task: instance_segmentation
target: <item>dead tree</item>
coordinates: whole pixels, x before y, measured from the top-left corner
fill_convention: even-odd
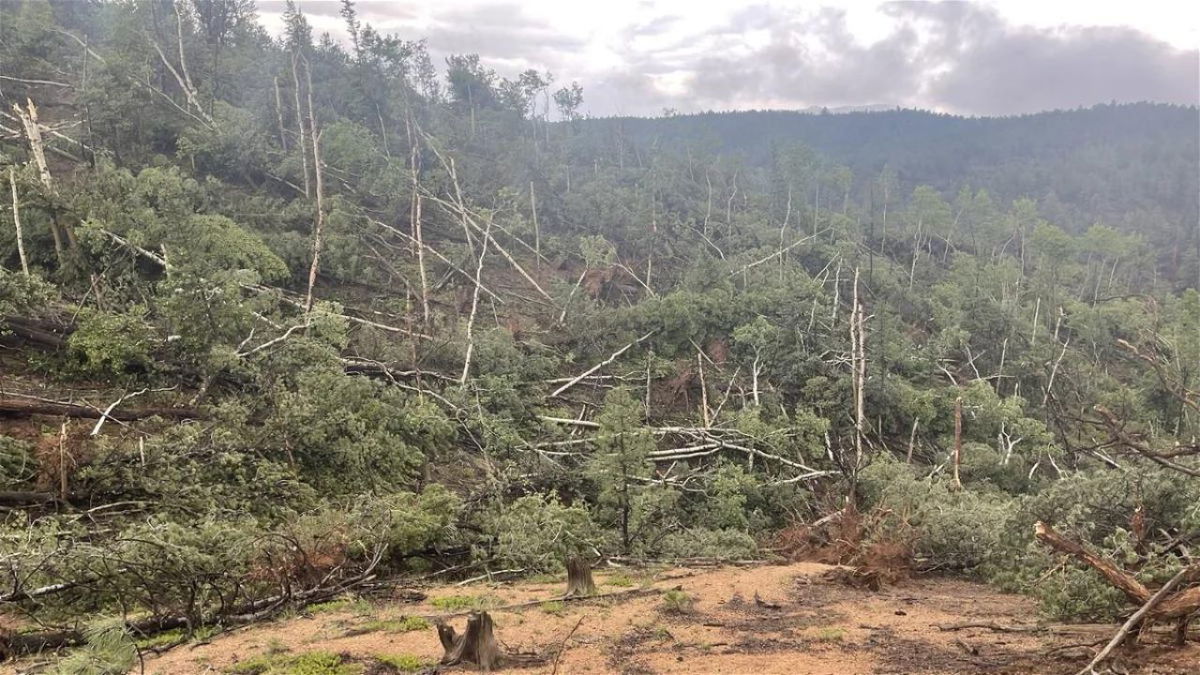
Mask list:
[[[566,560],[567,576],[567,589],[564,597],[585,597],[594,595],[597,590],[593,579],[591,567],[584,558],[577,556],[571,556]]]
[[[15,175],[15,167],[10,167],[9,178],[11,190],[13,219],[15,228],[16,245],[23,274],[27,277],[30,275],[28,263],[23,241],[23,235],[22,226],[20,218],[20,208]]]
[[[494,634],[494,623],[488,612],[480,612],[469,615],[465,631],[462,635],[457,634],[454,628],[443,622],[437,623],[437,632],[445,653],[440,663],[449,666],[463,664],[469,664],[477,666],[485,672],[502,667],[507,657],[497,644]]]
[[[319,145],[321,132],[318,130],[313,103],[312,90],[311,70],[306,60],[305,67],[308,89],[308,104],[309,128],[311,136],[316,192],[316,207],[313,240],[312,256],[308,279],[306,299],[304,308],[306,315],[310,314],[314,303],[314,288],[319,268],[323,244],[323,229],[325,220],[323,196],[323,187],[322,164]]]

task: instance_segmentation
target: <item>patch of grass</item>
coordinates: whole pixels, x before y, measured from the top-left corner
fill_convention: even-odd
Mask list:
[[[812,639],[818,642],[840,642],[844,639],[846,634],[845,630],[838,628],[823,627],[816,630],[813,634]]]
[[[348,608],[354,601],[347,597],[309,605],[305,609],[306,613],[319,614],[340,611]]]
[[[633,578],[626,574],[617,574],[610,577],[602,583],[609,586],[625,588],[634,586],[635,582]]]
[[[558,616],[562,616],[565,612],[565,604],[561,601],[548,601],[540,604],[539,607],[542,612]]]
[[[528,576],[525,581],[532,584],[547,584],[560,583],[562,580],[562,574],[557,574],[542,573]]]
[[[189,638],[184,629],[176,629],[160,633],[140,639],[135,642],[139,649],[152,649],[189,641],[203,641],[209,639],[219,631],[216,627],[204,626],[195,630]]]
[[[243,661],[224,670],[231,675],[361,675],[363,668],[361,664],[346,662],[340,655],[325,651],[311,651],[294,655],[272,654],[268,653]]]
[[[695,604],[695,599],[684,591],[672,589],[667,591],[663,594],[661,608],[663,612],[671,614],[687,614],[693,611]]]
[[[174,629],[136,640],[135,643],[140,650],[152,649],[178,643],[183,641],[185,637],[185,633],[183,629]]]
[[[484,609],[490,604],[490,599],[484,596],[464,595],[453,595],[430,599],[430,604],[436,608],[448,611],[456,611]]]
[[[434,665],[433,661],[426,660],[411,654],[377,654],[374,658],[381,663],[385,664],[392,667],[401,672],[417,672]]]
[[[405,616],[398,619],[386,619],[371,621],[365,624],[361,627],[364,632],[374,632],[378,631],[394,633],[400,633],[427,629],[431,627],[431,623],[422,617],[416,616]]]
[[[268,640],[266,654],[273,656],[287,653],[291,651],[290,647],[280,639],[276,637],[273,637]]]

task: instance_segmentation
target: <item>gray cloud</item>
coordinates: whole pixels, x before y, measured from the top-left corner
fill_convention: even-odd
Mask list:
[[[416,15],[411,8],[403,3],[390,0],[356,0],[354,6],[360,18],[367,18],[372,21],[379,21],[395,19],[410,19]],[[294,0],[297,7],[307,16],[330,17],[340,17],[341,3],[331,0]],[[281,14],[285,9],[287,0],[257,0],[256,5],[260,13]]]
[[[892,33],[874,44],[862,47],[853,40],[842,12],[827,9],[807,17],[796,11],[764,7],[749,8],[733,18],[734,32],[750,29],[770,30],[769,42],[746,53],[700,57],[691,68],[688,92],[702,107],[736,107],[745,99],[797,105],[859,105],[883,102],[942,109],[969,114],[1015,114],[1105,102],[1147,100],[1192,104],[1200,103],[1200,56],[1196,50],[1182,51],[1133,29],[1065,26],[1052,29],[1013,26],[992,9],[976,4],[950,2],[942,3],[890,3],[882,10],[899,21]]]
[[[509,62],[522,61],[540,69],[553,66],[563,55],[584,48],[586,41],[578,37],[567,35],[540,19],[528,15],[519,4],[491,4],[468,10],[454,10],[436,15],[435,24],[425,36],[431,48],[441,53],[476,53],[488,60]]]
[[[578,80],[585,88],[585,108],[592,114],[648,114],[670,107],[685,111],[762,107],[795,108],[890,104],[983,115],[1014,114],[1108,102],[1146,100],[1191,104],[1200,103],[1200,51],[1181,50],[1132,28],[1069,26],[1042,28],[1014,25],[989,6],[964,2],[890,2],[877,9],[892,20],[890,32],[871,44],[862,44],[850,29],[845,12],[837,9],[754,4],[740,9],[718,25],[688,29],[685,17],[657,13],[652,3],[644,5],[608,46],[620,61],[593,66],[584,55],[595,45],[591,36],[564,31],[509,0],[468,7],[435,9],[420,20],[406,3],[361,0],[356,4],[361,20],[411,39],[424,37],[436,60],[453,53],[478,53],[484,62],[508,77],[527,67],[552,71],[560,81]],[[338,30],[338,3],[308,1],[301,5],[319,30]],[[261,13],[278,15],[284,3],[270,0],[259,3]]]

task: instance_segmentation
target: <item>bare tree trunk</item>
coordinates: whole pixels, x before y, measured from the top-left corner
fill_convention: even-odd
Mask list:
[[[703,426],[708,429],[711,425],[710,414],[708,403],[707,388],[703,360],[704,357],[701,349],[697,346],[697,360],[701,391],[701,403]]]
[[[301,88],[298,73],[298,53],[294,53],[292,57],[292,73],[294,88],[294,104],[299,137],[304,178],[304,193],[306,198],[311,196],[310,179],[307,151],[307,137],[303,117],[303,109],[301,103]]]
[[[759,385],[760,363],[760,356],[756,353],[752,366],[752,397],[755,408],[760,405]]]
[[[707,237],[709,233],[709,224],[711,216],[712,206],[712,188],[711,179],[707,167],[705,174],[707,189],[706,212],[702,228],[704,236]]]
[[[541,261],[542,257],[540,251],[540,229],[538,220],[536,199],[534,182],[530,180],[530,197],[532,218],[532,222],[534,227],[535,239],[535,249],[537,268],[540,272],[541,266]]]
[[[477,311],[481,276],[485,257],[491,237],[490,238],[491,219],[489,218],[478,260],[475,275],[475,284],[472,296],[471,310],[466,329],[467,348],[462,372],[460,378],[460,383],[465,383],[469,374],[473,352],[473,328]]]
[[[953,462],[953,481],[956,488],[961,489],[962,485],[960,477],[960,470],[962,450],[962,397],[960,396],[955,399],[955,407],[954,411],[955,421],[954,451]]]
[[[789,183],[788,188],[785,216],[781,224],[779,235],[779,247],[780,277],[782,280],[783,270],[785,265],[784,244],[786,232],[790,221],[790,217],[792,210],[792,187]]]
[[[13,217],[15,229],[15,233],[17,248],[22,271],[27,278],[30,274],[26,254],[23,241],[23,235],[22,226],[20,218],[20,208],[15,175],[15,167],[10,167],[9,180],[11,189]]]
[[[914,449],[916,436],[920,419],[919,417],[914,419],[907,450],[906,462],[911,465]]]
[[[855,271],[850,325],[851,343],[851,362],[853,374],[853,384],[855,403],[855,474],[863,466],[863,450],[865,407],[865,382],[866,364],[863,328],[864,319],[862,306],[859,295],[859,268],[855,267]]]
[[[45,147],[38,118],[37,108],[31,99],[27,99],[27,108],[23,109],[17,104],[13,104],[13,108],[21,122],[30,148],[30,154],[39,173],[40,180],[47,192],[53,194],[54,190],[53,182],[45,156]],[[54,242],[57,259],[61,267],[63,260],[63,252],[64,236],[69,247],[74,251],[76,243],[73,231],[69,228],[62,226],[53,218],[50,227]]]
[[[421,288],[421,297],[423,325],[428,326],[430,319],[430,313],[428,293],[428,283],[424,251],[425,247],[423,239],[422,226],[422,202],[419,190],[418,146],[414,141],[410,158],[410,167],[412,174],[412,198],[410,219]]]
[[[306,73],[308,89],[308,103],[309,127],[312,134],[312,144],[316,189],[316,212],[314,230],[312,260],[309,272],[305,305],[305,311],[306,315],[310,313],[313,305],[313,298],[314,288],[318,272],[323,243],[323,230],[325,218],[324,211],[322,165],[319,146],[320,136],[317,126],[312,96],[312,90],[311,71],[306,62]]]
[[[284,125],[280,90],[278,80],[278,76],[274,76],[273,81],[277,122],[281,145],[283,151],[287,152],[288,148],[286,132]]]

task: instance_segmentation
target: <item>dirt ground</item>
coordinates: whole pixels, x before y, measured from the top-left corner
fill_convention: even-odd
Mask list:
[[[226,672],[262,654],[294,655],[316,650],[332,653],[368,674],[404,672],[377,660],[382,656],[402,657],[408,663],[435,664],[443,652],[433,627],[412,627],[401,622],[403,617],[444,615],[468,602],[492,608],[498,639],[511,651],[551,651],[564,644],[560,658],[533,667],[505,669],[515,673],[737,673],[772,674],[945,673],[1076,673],[1116,628],[1111,625],[1043,625],[1036,622],[1036,608],[1029,598],[999,593],[981,585],[952,579],[912,579],[879,591],[852,588],[826,577],[831,567],[811,562],[790,565],[597,572],[599,598],[572,602],[545,602],[563,593],[563,581],[429,587],[425,601],[380,600],[319,607],[301,614],[219,635],[206,642],[183,645],[146,659],[145,673],[173,674]],[[1118,672],[1167,674],[1200,673],[1200,643],[1172,650],[1166,628],[1144,636],[1142,644],[1118,657]],[[458,615],[448,621],[461,631],[466,617]],[[506,605],[527,602],[536,604],[505,609]]]

